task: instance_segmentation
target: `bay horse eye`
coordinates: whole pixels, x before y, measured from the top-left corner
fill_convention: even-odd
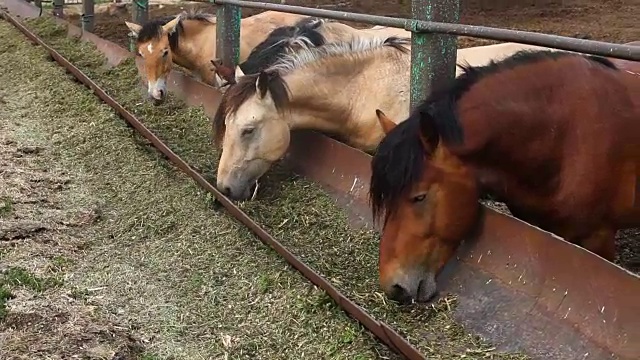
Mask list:
[[[245,128],[244,130],[243,128],[241,135],[243,136],[247,136],[251,135],[254,131],[254,128]]]
[[[416,202],[420,202],[424,200],[425,200],[426,196],[426,194],[423,194],[413,197],[413,202],[418,203]]]
[[[169,49],[165,49],[163,52],[162,56],[165,58],[167,57],[169,51],[167,50]]]

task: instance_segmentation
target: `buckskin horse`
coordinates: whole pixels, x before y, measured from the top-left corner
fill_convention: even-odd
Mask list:
[[[374,151],[384,134],[375,114],[370,111],[372,106],[381,106],[392,118],[403,119],[409,116],[410,38],[357,36],[347,41],[330,43],[320,47],[302,48],[296,52],[280,58],[270,67],[257,74],[243,76],[225,92],[213,121],[215,145],[222,145],[222,153],[218,167],[217,178],[219,189],[236,200],[247,200],[252,193],[251,188],[273,163],[285,155],[290,141],[290,131],[296,129],[318,130],[342,140],[349,145],[368,152]],[[517,50],[539,48],[527,45],[507,43],[457,50],[458,62],[468,62],[475,65],[486,64],[492,59],[512,54]]]
[[[127,26],[135,36],[137,53],[143,60],[146,78],[148,82],[148,95],[158,103],[163,101],[166,94],[166,80],[174,62],[179,65],[191,71],[204,82],[216,87],[220,85],[220,81],[212,70],[210,61],[215,58],[216,36],[216,16],[211,14],[188,11],[176,15],[151,20],[143,26],[125,21]],[[270,11],[261,13],[241,20],[240,61],[245,61],[251,50],[264,39],[271,31],[280,26],[292,24],[308,16]]]
[[[290,26],[282,26],[275,29],[259,44],[254,47],[246,60],[238,65],[235,70],[222,64],[219,58],[211,60],[214,72],[224,81],[224,85],[237,83],[239,77],[249,74],[255,74],[269,67],[285,56],[304,48],[317,47],[329,43],[350,41],[357,37],[380,37],[387,36],[411,37],[411,32],[405,30],[381,26],[377,26],[367,29],[357,29],[345,24],[332,20],[314,17],[305,18]],[[409,43],[405,47],[410,48]]]
[[[436,275],[453,255],[461,241],[472,234],[481,217],[479,194],[484,191],[497,195],[508,207],[514,216],[560,236],[610,261],[615,257],[614,237],[617,229],[638,227],[640,223],[640,201],[636,199],[637,178],[640,167],[640,78],[637,73],[618,68],[608,59],[569,52],[525,51],[483,67],[462,66],[464,73],[445,88],[433,93],[403,122],[397,125],[380,110],[376,112],[386,134],[371,162],[370,203],[375,220],[385,219],[379,249],[379,281],[387,296],[402,303],[429,300],[436,294]]]

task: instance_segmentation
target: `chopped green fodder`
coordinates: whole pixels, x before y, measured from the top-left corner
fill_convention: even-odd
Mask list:
[[[385,300],[379,289],[377,275],[377,235],[371,230],[353,230],[349,225],[347,216],[319,186],[290,172],[282,166],[275,166],[262,180],[260,193],[256,201],[242,203],[240,207],[304,261],[318,271],[373,315],[394,327],[430,359],[447,359],[464,357],[470,359],[527,359],[525,355],[500,353],[479,338],[469,334],[452,319],[451,312],[456,303],[455,297],[449,296],[433,306],[402,307]],[[171,94],[164,105],[155,106],[143,100],[133,59],[128,60],[114,69],[104,68],[104,58],[93,45],[68,38],[47,17],[28,21],[30,27],[102,86],[123,105],[137,116],[178,154],[209,177],[214,178],[218,155],[210,141],[210,122],[200,108],[187,108]],[[259,291],[268,291],[272,280],[260,276]],[[307,296],[299,300],[305,302],[313,301]],[[348,341],[350,334],[342,337]]]

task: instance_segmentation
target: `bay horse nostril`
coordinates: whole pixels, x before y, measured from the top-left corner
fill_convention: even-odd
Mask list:
[[[221,191],[224,195],[228,197],[231,193],[231,188],[228,186],[226,186],[222,188]]]
[[[165,94],[165,91],[163,90],[159,90],[160,96],[160,98],[164,98]]]
[[[397,301],[401,303],[405,303],[410,302],[412,298],[408,291],[402,286],[398,284],[394,284],[391,288],[391,290],[389,294],[388,295],[390,299]]]

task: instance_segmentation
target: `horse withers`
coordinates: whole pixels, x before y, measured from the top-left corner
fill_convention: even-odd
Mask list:
[[[398,125],[378,110],[377,115],[386,134],[372,160],[370,198],[374,219],[385,219],[379,249],[379,273],[381,286],[389,298],[402,302],[430,300],[436,293],[436,276],[464,239],[472,234],[481,216],[479,196],[484,190],[504,201],[514,216],[560,236],[610,261],[615,257],[615,234],[617,229],[640,226],[640,201],[636,199],[640,158],[640,77],[631,71],[619,69],[607,59],[569,52],[525,51],[483,67],[463,66],[463,73],[446,88],[432,93],[406,120]]]
[[[126,21],[126,25],[136,38],[136,53],[143,61],[145,74],[141,74],[148,80],[148,95],[157,103],[163,102],[166,94],[166,81],[173,64],[179,65],[192,72],[198,78],[208,84],[217,87],[221,86],[221,81],[211,69],[211,59],[216,58],[216,16],[211,14],[188,11],[176,15],[151,20],[143,26]],[[255,46],[265,39],[270,32],[279,26],[290,25],[306,17],[302,15],[283,13],[272,11],[267,11],[241,20],[240,61],[244,61]]]

